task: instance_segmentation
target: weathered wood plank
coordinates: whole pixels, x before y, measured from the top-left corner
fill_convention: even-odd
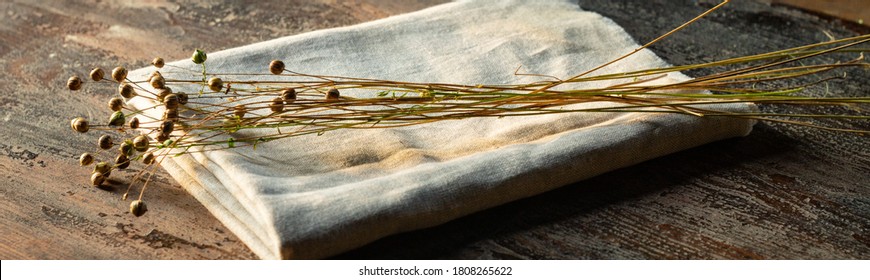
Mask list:
[[[0,70],[4,75],[0,87],[0,166],[0,200],[0,259],[133,259],[248,258],[256,257],[165,173],[159,172],[149,190],[149,214],[137,219],[126,212],[127,203],[118,198],[133,170],[116,176],[109,192],[87,186],[88,170],[77,166],[77,154],[93,148],[93,136],[70,134],[67,120],[77,114],[108,115],[104,103],[114,92],[89,88],[72,94],[61,86],[71,74],[85,75],[92,66],[110,68],[120,63],[136,69],[158,54],[169,60],[186,58],[194,47],[217,50],[326,27],[346,25],[422,8],[437,1],[314,1],[207,4],[196,2],[151,1],[144,5],[87,1],[27,2],[0,2],[4,14],[0,22]],[[759,124],[751,136],[714,143],[613,172],[544,194],[488,210],[433,228],[387,238],[337,258],[494,258],[498,259],[653,258],[799,258],[870,259],[870,143],[866,137],[774,124]],[[655,52],[674,64],[693,63],[827,40],[829,34],[840,37],[868,31],[848,28],[790,8],[740,1],[652,48]],[[649,40],[713,4],[709,1],[582,1],[582,6],[612,18],[640,41]],[[850,82],[833,82],[828,85],[832,94],[866,95],[870,89],[861,79]]]
[[[813,12],[818,13],[852,22],[862,24],[866,26],[870,26],[870,4],[863,0],[768,0],[768,2],[793,6]]]
[[[3,79],[0,86],[0,178],[4,179],[0,186],[0,259],[238,259],[257,258],[245,246],[165,173],[159,171],[149,187],[149,214],[137,219],[127,212],[128,202],[121,201],[120,196],[135,171],[118,172],[108,191],[93,188],[86,182],[91,170],[77,166],[77,157],[81,152],[94,150],[93,135],[76,135],[69,130],[69,119],[78,115],[108,116],[107,100],[115,94],[111,87],[87,87],[82,91],[70,92],[64,88],[66,79],[73,74],[85,77],[90,69],[98,66],[109,69],[122,64],[132,69],[144,66],[156,55],[171,61],[188,57],[192,49],[220,50],[282,36],[324,28],[348,25],[419,9],[437,1],[406,2],[402,1],[361,1],[336,3],[332,1],[281,1],[214,3],[161,1],[133,2],[100,1],[6,1],[0,4],[4,13],[0,19],[0,67]]]

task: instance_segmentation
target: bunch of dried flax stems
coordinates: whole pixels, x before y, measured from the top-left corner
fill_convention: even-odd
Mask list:
[[[96,154],[111,153],[115,161],[100,161],[94,164],[91,183],[99,187],[114,169],[125,169],[134,161],[140,161],[146,166],[131,180],[130,187],[147,174],[137,199],[131,203],[130,211],[138,217],[147,211],[142,198],[154,168],[166,157],[213,150],[239,148],[275,140],[342,129],[373,129],[408,126],[455,119],[522,116],[582,112],[639,112],[655,114],[681,114],[699,117],[730,117],[791,124],[841,132],[866,134],[866,130],[816,124],[813,120],[831,118],[865,121],[870,118],[865,108],[870,101],[869,97],[810,97],[798,95],[806,88],[842,76],[822,77],[818,74],[847,67],[870,68],[858,46],[870,41],[870,34],[766,53],[699,64],[637,70],[630,72],[595,75],[595,71],[624,59],[692,23],[728,2],[728,0],[632,52],[592,69],[565,79],[537,74],[514,74],[539,77],[540,81],[525,84],[477,85],[409,82],[298,73],[286,68],[284,62],[275,59],[262,73],[212,73],[206,68],[207,54],[197,49],[190,59],[202,66],[201,79],[190,80],[176,79],[157,70],[147,80],[135,81],[127,78],[127,69],[116,67],[107,79],[103,70],[97,67],[89,73],[93,82],[117,84],[119,95],[108,102],[112,114],[105,123],[94,124],[81,117],[72,119],[71,128],[78,132],[98,131],[103,134],[98,141],[99,149],[106,150],[117,148],[118,152],[83,153],[80,160],[83,167],[94,163]],[[707,105],[729,103],[773,104],[809,107],[843,107],[835,114],[802,114],[767,112],[733,112],[716,110]],[[727,69],[686,81],[658,83],[667,73],[695,69]],[[807,64],[808,59],[837,53],[853,57],[845,61]],[[125,102],[134,97],[151,99],[154,107],[138,110],[127,106]],[[778,82],[811,76],[814,82],[785,87]],[[605,80],[616,81],[615,85],[599,88],[577,87],[581,84]],[[81,89],[83,82],[81,78],[73,75],[66,84],[71,91]],[[155,108],[164,110],[162,118],[150,117],[142,112]],[[241,134],[235,133],[246,129],[271,129],[269,133]],[[193,92],[179,92],[171,89],[192,85],[200,90]],[[151,62],[156,68],[175,67],[165,64],[162,58],[156,58]],[[590,107],[570,107],[591,101],[606,105]],[[354,97],[342,96],[346,91],[354,91]],[[146,90],[144,82],[157,90]]]

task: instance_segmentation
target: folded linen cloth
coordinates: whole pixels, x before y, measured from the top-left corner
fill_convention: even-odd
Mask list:
[[[673,114],[607,113],[575,113],[538,116],[454,120],[393,129],[331,131],[319,136],[303,136],[264,143],[253,149],[248,147],[198,153],[166,158],[161,165],[261,258],[322,258],[358,247],[388,235],[438,225],[470,213],[543,192],[625,166],[720,139],[746,135],[750,132],[753,121],[724,118],[696,118]],[[238,73],[268,73],[267,66],[272,59],[280,59],[296,72],[421,82],[444,82],[466,84],[502,84],[531,82],[542,78],[513,75],[519,65],[526,72],[569,77],[632,51],[639,46],[617,24],[595,13],[580,10],[577,4],[564,1],[510,1],[457,1],[417,12],[352,26],[319,31],[282,38],[209,54],[207,64],[209,72]],[[602,74],[666,66],[665,62],[645,50],[595,73]],[[129,104],[144,109],[155,105],[149,100],[134,97]],[[143,78],[156,69],[150,67],[131,72],[131,79]],[[717,109],[737,111],[753,110],[749,105],[726,105]],[[191,74],[164,67],[164,74],[173,78]],[[686,76],[674,72],[658,82],[686,80]],[[200,70],[188,60],[170,63],[181,68]],[[195,93],[199,86],[173,89]],[[146,114],[161,116],[160,108],[147,110]],[[605,81],[586,85],[600,87],[617,81]],[[270,130],[251,133],[274,133]]]

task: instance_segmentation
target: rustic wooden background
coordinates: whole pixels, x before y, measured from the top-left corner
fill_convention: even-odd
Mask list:
[[[823,15],[837,18],[868,26],[870,26],[870,3],[866,0],[763,0],[769,3],[784,4],[804,9],[807,11]]]
[[[347,25],[412,11],[441,2],[434,0],[406,1],[393,0],[257,2],[141,1],[3,1],[0,22],[0,124],[0,205],[0,259],[245,259],[257,257],[163,171],[149,190],[149,214],[137,219],[126,212],[128,203],[119,200],[124,182],[134,171],[117,172],[109,192],[88,186],[89,168],[78,167],[77,156],[94,146],[93,134],[81,135],[70,132],[68,120],[77,115],[107,116],[106,102],[115,91],[90,88],[72,93],[64,89],[65,80],[74,73],[84,77],[92,67],[144,67],[153,56],[162,56],[169,61],[186,58],[194,47],[213,51],[322,28]],[[782,259],[870,259],[870,137],[761,123],[749,137],[713,143],[613,172],[551,192],[465,217],[438,227],[389,237],[336,258],[495,259],[659,258],[676,259]],[[655,52],[674,64],[693,63],[771,50],[868,32],[867,27],[778,5],[772,6],[753,1],[735,1],[728,7],[652,48]],[[712,6],[714,1],[582,1],[581,6],[612,18],[640,41],[647,41]],[[849,71],[854,80],[834,82],[810,93],[814,94],[868,95],[867,72]],[[866,121],[852,126],[870,130]]]

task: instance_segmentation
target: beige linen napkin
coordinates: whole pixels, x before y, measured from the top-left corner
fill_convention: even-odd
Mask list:
[[[474,212],[533,195],[632,164],[713,141],[749,134],[753,121],[722,118],[698,118],[667,114],[611,113],[578,113],[539,116],[457,120],[393,129],[335,131],[265,143],[254,149],[248,147],[169,157],[161,165],[261,258],[320,258],[337,254],[392,234],[434,226]],[[531,82],[541,77],[522,77],[512,74],[519,65],[526,72],[565,77],[582,72],[639,47],[617,24],[595,13],[580,10],[577,4],[564,1],[516,1],[460,1],[360,25],[319,31],[282,38],[209,54],[207,64],[210,72],[268,73],[267,66],[272,59],[282,59],[290,69],[298,72],[409,81],[490,84]],[[596,74],[635,70],[668,65],[649,51],[643,51],[623,61],[603,69]],[[173,78],[198,78],[184,72],[164,68],[164,74]],[[136,97],[129,103],[140,108],[152,107],[152,101]],[[145,68],[131,73],[131,79],[143,78],[155,69]],[[171,64],[197,71],[199,66],[183,60]],[[752,110],[748,105],[720,106],[720,110]],[[689,79],[676,72],[661,81]],[[178,87],[175,91],[197,92],[198,86],[190,88]],[[160,109],[151,109],[146,113],[161,116]],[[263,130],[249,133],[271,133],[275,130]]]

